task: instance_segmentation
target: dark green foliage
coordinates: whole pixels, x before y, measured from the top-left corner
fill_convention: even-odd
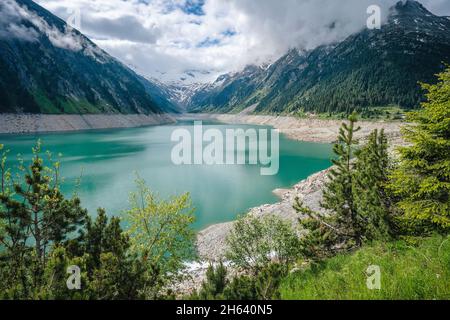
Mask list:
[[[108,224],[108,219],[106,213],[103,209],[99,209],[97,213],[97,217],[95,221],[92,221],[92,218],[88,216],[86,220],[86,231],[79,238],[69,241],[67,245],[68,251],[71,255],[76,256],[82,255],[84,252],[90,256],[90,261],[91,269],[99,267],[102,253],[107,252],[111,253],[118,257],[124,256],[129,248],[129,239],[123,232],[120,225],[120,219],[113,217]]]
[[[286,267],[280,264],[270,264],[263,268],[257,275],[251,276],[243,275],[234,277],[230,282],[227,278],[227,270],[221,263],[215,268],[211,265],[207,272],[207,278],[198,294],[194,293],[190,298],[195,300],[199,299],[204,300],[271,300],[280,298],[280,293],[279,288],[282,280],[287,274]]]
[[[281,281],[286,275],[286,268],[279,264],[272,264],[262,270],[262,271],[256,278],[255,284],[256,294],[259,300],[267,300],[280,299],[280,294],[279,289]]]
[[[142,299],[145,297],[141,292],[147,283],[145,279],[146,273],[141,261],[129,254],[130,243],[129,238],[123,231],[120,225],[120,220],[115,217],[108,219],[104,210],[99,208],[95,222],[88,216],[84,233],[79,237],[68,242],[67,246],[67,256],[71,259],[82,257],[86,277],[87,293],[90,299],[105,299],[109,300],[118,299]]]
[[[391,201],[386,191],[386,187],[388,182],[388,174],[390,167],[390,163],[388,153],[388,142],[383,130],[375,130],[369,135],[367,144],[356,153],[357,159],[355,163],[354,180],[352,193],[356,209],[358,214],[362,220],[362,231],[364,240],[385,239],[390,237],[392,231],[396,228],[390,214],[391,208]]]
[[[349,124],[343,124],[334,151],[338,158],[333,161],[334,167],[330,170],[329,181],[325,186],[322,207],[327,210],[327,214],[317,213],[304,206],[299,198],[293,207],[298,211],[306,216],[300,220],[301,225],[308,230],[306,234],[302,239],[302,249],[305,256],[312,259],[322,259],[334,254],[339,251],[361,246],[366,241],[385,238],[389,237],[394,227],[390,213],[390,200],[386,193],[387,178],[389,167],[389,159],[387,149],[387,140],[384,132],[375,131],[370,135],[367,143],[364,147],[357,149],[357,142],[354,137],[355,132],[360,129],[355,127],[356,116],[352,115],[349,119]]]
[[[228,285],[225,289],[224,294],[224,298],[227,300],[258,300],[258,298],[255,287],[255,281],[253,277],[247,276],[241,276],[233,279]]]
[[[408,115],[408,120],[415,124],[407,126],[403,129],[404,138],[412,145],[405,147],[399,148],[400,161],[396,169],[391,176],[390,189],[396,199],[396,203],[402,212],[400,220],[411,229],[421,232],[433,230],[446,231],[450,230],[450,68],[438,75],[439,82],[435,85],[423,84],[423,88],[427,91],[427,101],[423,103],[421,109]]]
[[[225,289],[228,284],[227,274],[227,270],[221,262],[217,267],[210,265],[206,273],[206,281],[203,282],[200,290],[198,294],[198,298],[202,300],[220,300],[225,298],[223,294]]]

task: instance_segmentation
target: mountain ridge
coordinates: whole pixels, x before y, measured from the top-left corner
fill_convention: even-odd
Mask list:
[[[78,31],[67,25],[64,21],[30,0],[3,0],[0,6],[3,21],[0,25],[0,112],[26,113],[73,114],[97,114],[101,113],[146,114],[162,113],[166,110],[175,110],[176,106],[168,100],[158,86],[144,79],[122,63],[105,52]]]
[[[433,82],[435,74],[443,69],[443,62],[450,63],[450,20],[445,17],[435,16],[418,2],[409,0],[399,2],[392,7],[387,21],[380,30],[365,29],[348,37],[342,42],[319,47],[308,52],[292,49],[266,70],[259,69],[255,66],[247,68],[239,74],[230,75],[226,81],[219,85],[213,84],[194,93],[188,101],[187,109],[193,112],[238,112],[255,105],[255,113],[288,113],[301,111],[312,112],[350,112],[354,110],[361,111],[375,106],[396,105],[408,109],[417,107],[424,97],[417,82]],[[248,72],[252,67],[255,72]]]

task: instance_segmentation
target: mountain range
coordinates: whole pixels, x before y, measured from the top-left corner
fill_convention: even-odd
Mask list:
[[[307,51],[293,49],[270,66],[248,66],[241,72],[220,76],[215,83],[203,87],[186,100],[186,108],[192,112],[237,112],[249,108],[253,111],[263,113],[285,113],[301,111],[312,112],[345,112],[379,106],[396,105],[405,108],[416,108],[424,97],[418,82],[433,82],[436,74],[444,68],[444,63],[450,63],[450,18],[433,15],[417,1],[400,1],[390,10],[387,22],[379,29],[370,30],[365,28],[341,42]]]
[[[417,107],[424,97],[418,82],[433,82],[436,74],[450,62],[450,18],[437,16],[431,13],[418,2],[410,0],[401,1],[391,8],[387,20],[379,30],[364,28],[340,42],[321,46],[309,51],[293,48],[278,60],[269,65],[259,66],[249,65],[243,71],[221,75],[214,83],[187,85],[164,84],[157,79],[147,79],[109,55],[78,31],[70,27],[62,20],[30,0],[1,0],[0,5],[0,113],[104,113],[145,114],[169,112],[239,112],[243,110],[260,113],[326,112],[326,113],[359,111],[381,106],[394,105],[408,109]]]
[[[2,0],[0,4],[0,112],[53,113],[142,113],[146,114],[166,112],[177,108],[169,101],[161,88],[136,73],[102,50],[81,33],[69,26],[65,22],[30,0]]]

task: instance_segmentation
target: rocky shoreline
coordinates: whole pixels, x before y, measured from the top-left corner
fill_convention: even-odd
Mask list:
[[[301,119],[290,117],[282,117],[240,114],[236,115],[222,114],[196,114],[176,116],[177,120],[192,120],[215,121],[232,124],[268,125],[278,129],[289,138],[297,140],[310,142],[331,143],[335,142],[341,125],[343,121],[335,120]],[[312,175],[289,189],[277,189],[273,191],[280,199],[279,203],[262,205],[250,210],[248,214],[256,216],[274,215],[296,224],[301,217],[293,208],[295,198],[299,197],[305,205],[317,212],[324,211],[320,206],[323,194],[322,189],[328,178],[330,168]],[[205,278],[207,267],[210,263],[214,264],[224,260],[226,249],[226,239],[235,222],[230,222],[213,225],[199,232],[197,236],[197,248],[200,261],[197,268],[189,267],[188,280],[178,283],[176,287],[177,291],[182,294],[187,294],[200,287]],[[384,129],[392,147],[404,144],[400,130],[402,123],[396,122],[377,122],[361,121],[362,130],[357,134],[357,138],[364,140],[374,129]]]
[[[307,142],[312,142],[331,143],[335,142],[341,125],[344,120],[324,120],[312,118],[298,118],[286,116],[252,115],[243,113],[239,114],[185,114],[176,116],[176,120],[192,120],[215,121],[231,124],[241,124],[264,125],[270,126],[280,130],[280,132],[289,138]],[[401,138],[400,129],[402,122],[372,121],[360,121],[361,130],[356,135],[357,139],[366,137],[375,129],[384,129],[385,133],[394,144],[399,142]]]
[[[172,116],[167,114],[154,114],[150,115],[138,114],[100,114],[70,115],[66,114],[62,115],[38,114],[0,114],[0,134],[40,133],[47,132],[63,132],[87,130],[141,127],[146,126],[168,124],[177,122]]]
[[[318,212],[324,210],[319,206],[322,199],[322,189],[327,179],[330,168],[312,175],[306,179],[295,185],[292,189],[285,191],[281,194],[281,201],[277,203],[264,205],[251,209],[248,214],[253,216],[260,217],[267,215],[273,215],[296,224],[301,217],[293,208],[294,201],[298,196],[304,203],[304,204],[313,210]],[[197,240],[197,247],[200,259],[215,262],[223,261],[225,257],[226,245],[225,240],[231,230],[232,230],[234,222],[229,222],[211,226],[198,233]]]

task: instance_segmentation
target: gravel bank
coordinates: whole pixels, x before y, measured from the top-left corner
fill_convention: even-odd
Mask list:
[[[99,129],[140,127],[154,125],[166,124],[175,122],[174,118],[166,114],[145,115],[141,114],[128,115],[116,114],[108,114],[96,115],[92,114],[86,115],[55,115],[33,114],[0,114],[0,133],[4,134],[7,133],[11,134],[24,133],[49,132],[60,132]]]
[[[292,139],[310,142],[317,142],[330,143],[335,142],[341,125],[343,121],[339,120],[303,119],[298,118],[283,116],[245,115],[247,114],[187,114],[178,116],[177,117],[178,120],[209,120],[232,124],[242,124],[265,125],[271,126],[277,129],[288,137]],[[380,121],[376,122],[366,121],[360,121],[361,130],[356,135],[357,138],[363,138],[369,135],[375,129],[384,129],[386,134],[394,143],[398,142],[401,136],[400,133],[401,122],[386,122]]]

